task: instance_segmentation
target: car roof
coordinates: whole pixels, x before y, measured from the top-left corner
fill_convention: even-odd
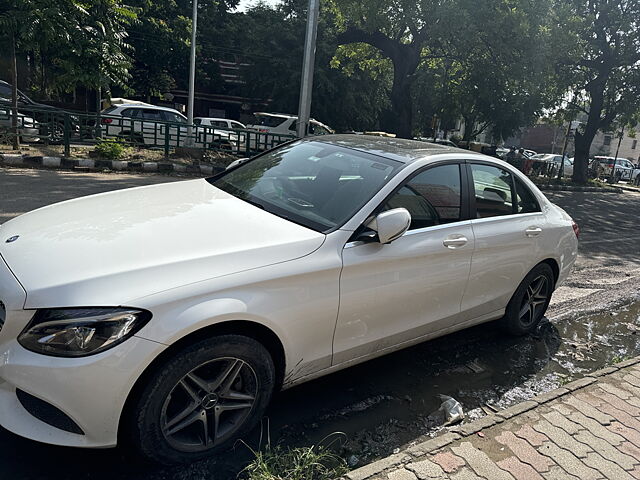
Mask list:
[[[281,113],[256,112],[254,112],[253,115],[266,116],[281,118],[290,119],[297,119],[298,117],[297,115]],[[327,129],[332,130],[331,128],[319,121],[311,117],[308,121],[316,123],[327,128]]]
[[[182,115],[184,115],[174,108],[154,105],[144,105],[133,103],[129,104],[129,103],[114,105],[113,106],[120,108],[142,108],[152,110],[161,110],[168,111]]]
[[[387,158],[405,163],[411,163],[425,158],[430,156],[449,153],[463,153],[468,156],[470,154],[481,155],[476,152],[461,149],[444,145],[415,140],[364,135],[342,134],[335,135],[325,135],[305,138],[306,141],[315,141],[337,145],[372,154],[383,156]],[[487,157],[499,163],[502,161],[492,157]]]

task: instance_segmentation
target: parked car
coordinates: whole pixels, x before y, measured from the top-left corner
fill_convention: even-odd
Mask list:
[[[531,157],[534,162],[534,169],[537,168],[542,173],[553,176],[558,174],[561,163],[563,159],[563,155],[553,154],[536,154]],[[573,173],[573,160],[568,158],[565,155],[564,160],[564,168],[563,172],[565,176],[571,176]]]
[[[61,140],[64,134],[64,116],[68,114],[69,122],[70,135],[78,135],[80,131],[80,120],[76,113],[50,105],[34,101],[20,90],[18,90],[18,108],[29,117],[41,123],[40,128],[40,135],[46,135],[53,142]],[[11,106],[12,94],[12,86],[7,82],[0,80],[0,106],[7,107]]]
[[[247,127],[243,124],[237,121],[223,118],[197,117],[194,120],[194,124],[198,125],[224,128],[233,129],[246,129]]]
[[[257,130],[262,133],[278,134],[283,135],[296,135],[298,117],[294,115],[274,113],[258,112],[254,114],[254,122],[245,126],[249,129]],[[310,119],[309,130],[309,135],[324,135],[334,133],[331,128],[313,119]]]
[[[258,423],[275,392],[387,353],[484,322],[496,320],[509,332],[518,336],[534,331],[547,309],[554,290],[566,280],[577,257],[578,227],[567,213],[550,202],[525,175],[499,159],[409,140],[362,136],[334,135],[297,140],[233,167],[215,177],[117,191],[64,202],[19,216],[0,226],[0,294],[3,329],[0,333],[0,425],[16,434],[50,444],[83,447],[110,447],[123,440],[154,460],[164,463],[195,461],[228,446]]]
[[[434,140],[432,137],[416,137],[415,139],[417,140],[435,144],[458,148],[457,147],[457,145],[453,142],[449,140],[445,139],[442,139],[438,138]]]
[[[620,158],[601,156],[596,156],[592,162],[592,169],[599,172],[599,176],[605,178],[610,178],[615,162],[615,173],[612,180],[616,183],[621,180],[631,181],[633,178],[635,167],[631,162],[624,158]],[[597,163],[600,166],[593,165]]]
[[[186,144],[188,137],[188,125],[187,118],[177,110],[167,107],[124,103],[111,106],[101,112],[102,131],[104,136],[109,137],[115,136],[136,144],[158,146],[164,146],[167,125],[163,122],[172,122],[169,126],[169,144],[173,146]],[[238,147],[238,136],[228,131],[195,125],[192,131],[194,138],[195,145],[200,147],[207,146],[217,146],[234,152]]]
[[[19,112],[18,113],[18,122],[17,120],[18,133],[21,142],[38,142],[40,139],[40,124],[34,119]],[[6,135],[11,133],[13,113],[11,109],[7,106],[0,106],[0,136]]]

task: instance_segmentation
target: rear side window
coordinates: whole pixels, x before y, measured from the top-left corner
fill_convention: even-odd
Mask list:
[[[130,108],[126,109],[125,109],[121,112],[121,116],[126,117],[135,118],[140,116],[140,109]]]
[[[268,127],[276,127],[282,124],[287,118],[262,115],[255,115],[255,124]]]
[[[202,120],[197,118],[195,119],[194,120],[194,124],[196,125],[200,125],[202,124]]]
[[[471,164],[471,168],[475,193],[475,198],[477,218],[484,218],[509,215],[514,213],[512,193],[512,177],[510,172],[494,166],[477,164]]]
[[[164,120],[163,116],[163,112],[159,110],[148,109],[144,109],[143,112],[143,117],[145,120],[158,121],[162,121]]]
[[[115,106],[111,106],[100,112],[104,115],[106,115],[111,113],[115,111],[119,107]],[[124,116],[124,111],[123,114]]]
[[[540,207],[538,202],[536,198],[529,188],[525,186],[524,182],[522,182],[519,178],[515,177],[515,185],[517,201],[517,213],[528,213],[541,212]]]
[[[386,208],[390,209],[403,207],[408,210],[412,218],[411,230],[460,221],[461,217],[461,187],[460,170],[458,165],[442,165],[425,170],[411,179],[395,194],[387,202]]]

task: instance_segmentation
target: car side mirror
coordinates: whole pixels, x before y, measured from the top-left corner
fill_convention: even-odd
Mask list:
[[[377,233],[379,243],[384,244],[388,244],[402,236],[409,228],[411,223],[411,214],[404,208],[397,208],[378,214],[375,218],[369,222],[366,226]]]

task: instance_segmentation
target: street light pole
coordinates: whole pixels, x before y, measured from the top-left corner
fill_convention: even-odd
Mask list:
[[[319,11],[319,0],[309,0],[309,6],[306,32],[300,93],[300,99],[298,115],[297,135],[301,138],[307,135],[309,122],[312,96],[313,78]]]
[[[192,27],[192,32],[190,56],[190,63],[189,86],[188,97],[187,116],[188,120],[187,133],[187,139],[188,145],[192,146],[194,143],[192,136],[192,131],[194,112],[194,99],[195,77],[196,45],[197,23],[197,18],[198,0],[193,0]]]

